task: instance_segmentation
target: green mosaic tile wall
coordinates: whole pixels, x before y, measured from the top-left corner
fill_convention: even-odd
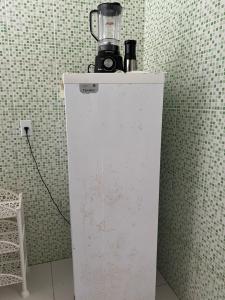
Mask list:
[[[52,193],[64,214],[69,215],[67,165],[67,157],[65,131],[64,102],[60,95],[60,89],[59,85],[61,77],[64,72],[86,72],[88,63],[93,62],[96,50],[96,43],[89,33],[88,24],[88,15],[91,9],[95,8],[100,1],[56,0],[0,0],[0,146],[0,186],[24,193],[29,263],[33,264],[60,259],[70,256],[70,234],[68,226],[61,220],[44,189],[40,181],[29,153],[25,139],[20,137],[19,128],[19,120],[24,119],[32,120],[34,136],[30,139],[41,170]],[[125,7],[121,40],[128,38],[134,38],[138,40],[139,49],[138,56],[141,68],[144,32],[144,0],[138,1],[122,0],[121,4]]]
[[[146,9],[144,67],[148,69],[167,72],[165,91],[163,119],[161,172],[158,267],[181,300],[220,300],[225,299],[225,2],[221,0],[146,0]]]

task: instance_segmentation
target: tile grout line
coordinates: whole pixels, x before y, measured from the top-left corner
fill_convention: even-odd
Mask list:
[[[50,262],[51,272],[51,276],[52,288],[53,296],[53,300],[55,300],[55,294],[54,287],[53,274],[52,266],[52,262]]]

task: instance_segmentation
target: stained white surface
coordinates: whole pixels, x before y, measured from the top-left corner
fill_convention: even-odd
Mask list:
[[[130,72],[126,73],[77,73],[75,74],[71,73],[67,73],[63,74],[63,80],[64,84],[87,83],[91,83],[116,84],[147,84],[163,84],[165,79],[165,74],[163,73],[158,73],[138,72]]]
[[[78,84],[65,84],[69,172],[70,196],[70,210],[72,226],[73,261],[74,265],[75,289],[76,300],[125,300],[155,300],[157,236],[160,154],[163,84],[99,84],[99,93],[86,95],[80,93]]]
[[[66,259],[60,261],[49,263],[36,266],[32,266],[28,275],[28,281],[30,284],[29,289],[31,293],[30,297],[26,300],[74,300],[73,295],[73,279],[71,275],[72,273],[72,259]],[[20,289],[19,286],[11,287],[0,288],[0,300],[20,300],[22,299],[19,294]],[[168,285],[165,284],[162,289],[157,287],[156,290],[157,297],[156,300],[178,300]]]

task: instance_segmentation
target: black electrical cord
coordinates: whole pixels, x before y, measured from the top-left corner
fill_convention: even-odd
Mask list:
[[[39,175],[41,180],[45,187],[49,195],[51,200],[55,206],[59,213],[67,224],[70,225],[70,221],[64,216],[59,207],[52,196],[52,195],[49,189],[42,176],[40,171],[36,160],[31,146],[28,133],[29,127],[24,127],[24,128],[26,135],[27,141],[30,151],[32,157],[34,162]]]

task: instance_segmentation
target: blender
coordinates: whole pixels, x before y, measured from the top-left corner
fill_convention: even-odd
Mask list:
[[[98,43],[98,53],[95,59],[95,65],[94,72],[98,73],[115,72],[119,70],[123,71],[123,60],[120,54],[119,46],[120,36],[120,32],[122,12],[123,9],[119,2],[112,3],[103,3],[98,5],[97,9],[91,11],[89,19],[90,25],[90,31],[92,35]],[[93,17],[96,13],[98,20],[98,34],[96,35],[93,30]]]

